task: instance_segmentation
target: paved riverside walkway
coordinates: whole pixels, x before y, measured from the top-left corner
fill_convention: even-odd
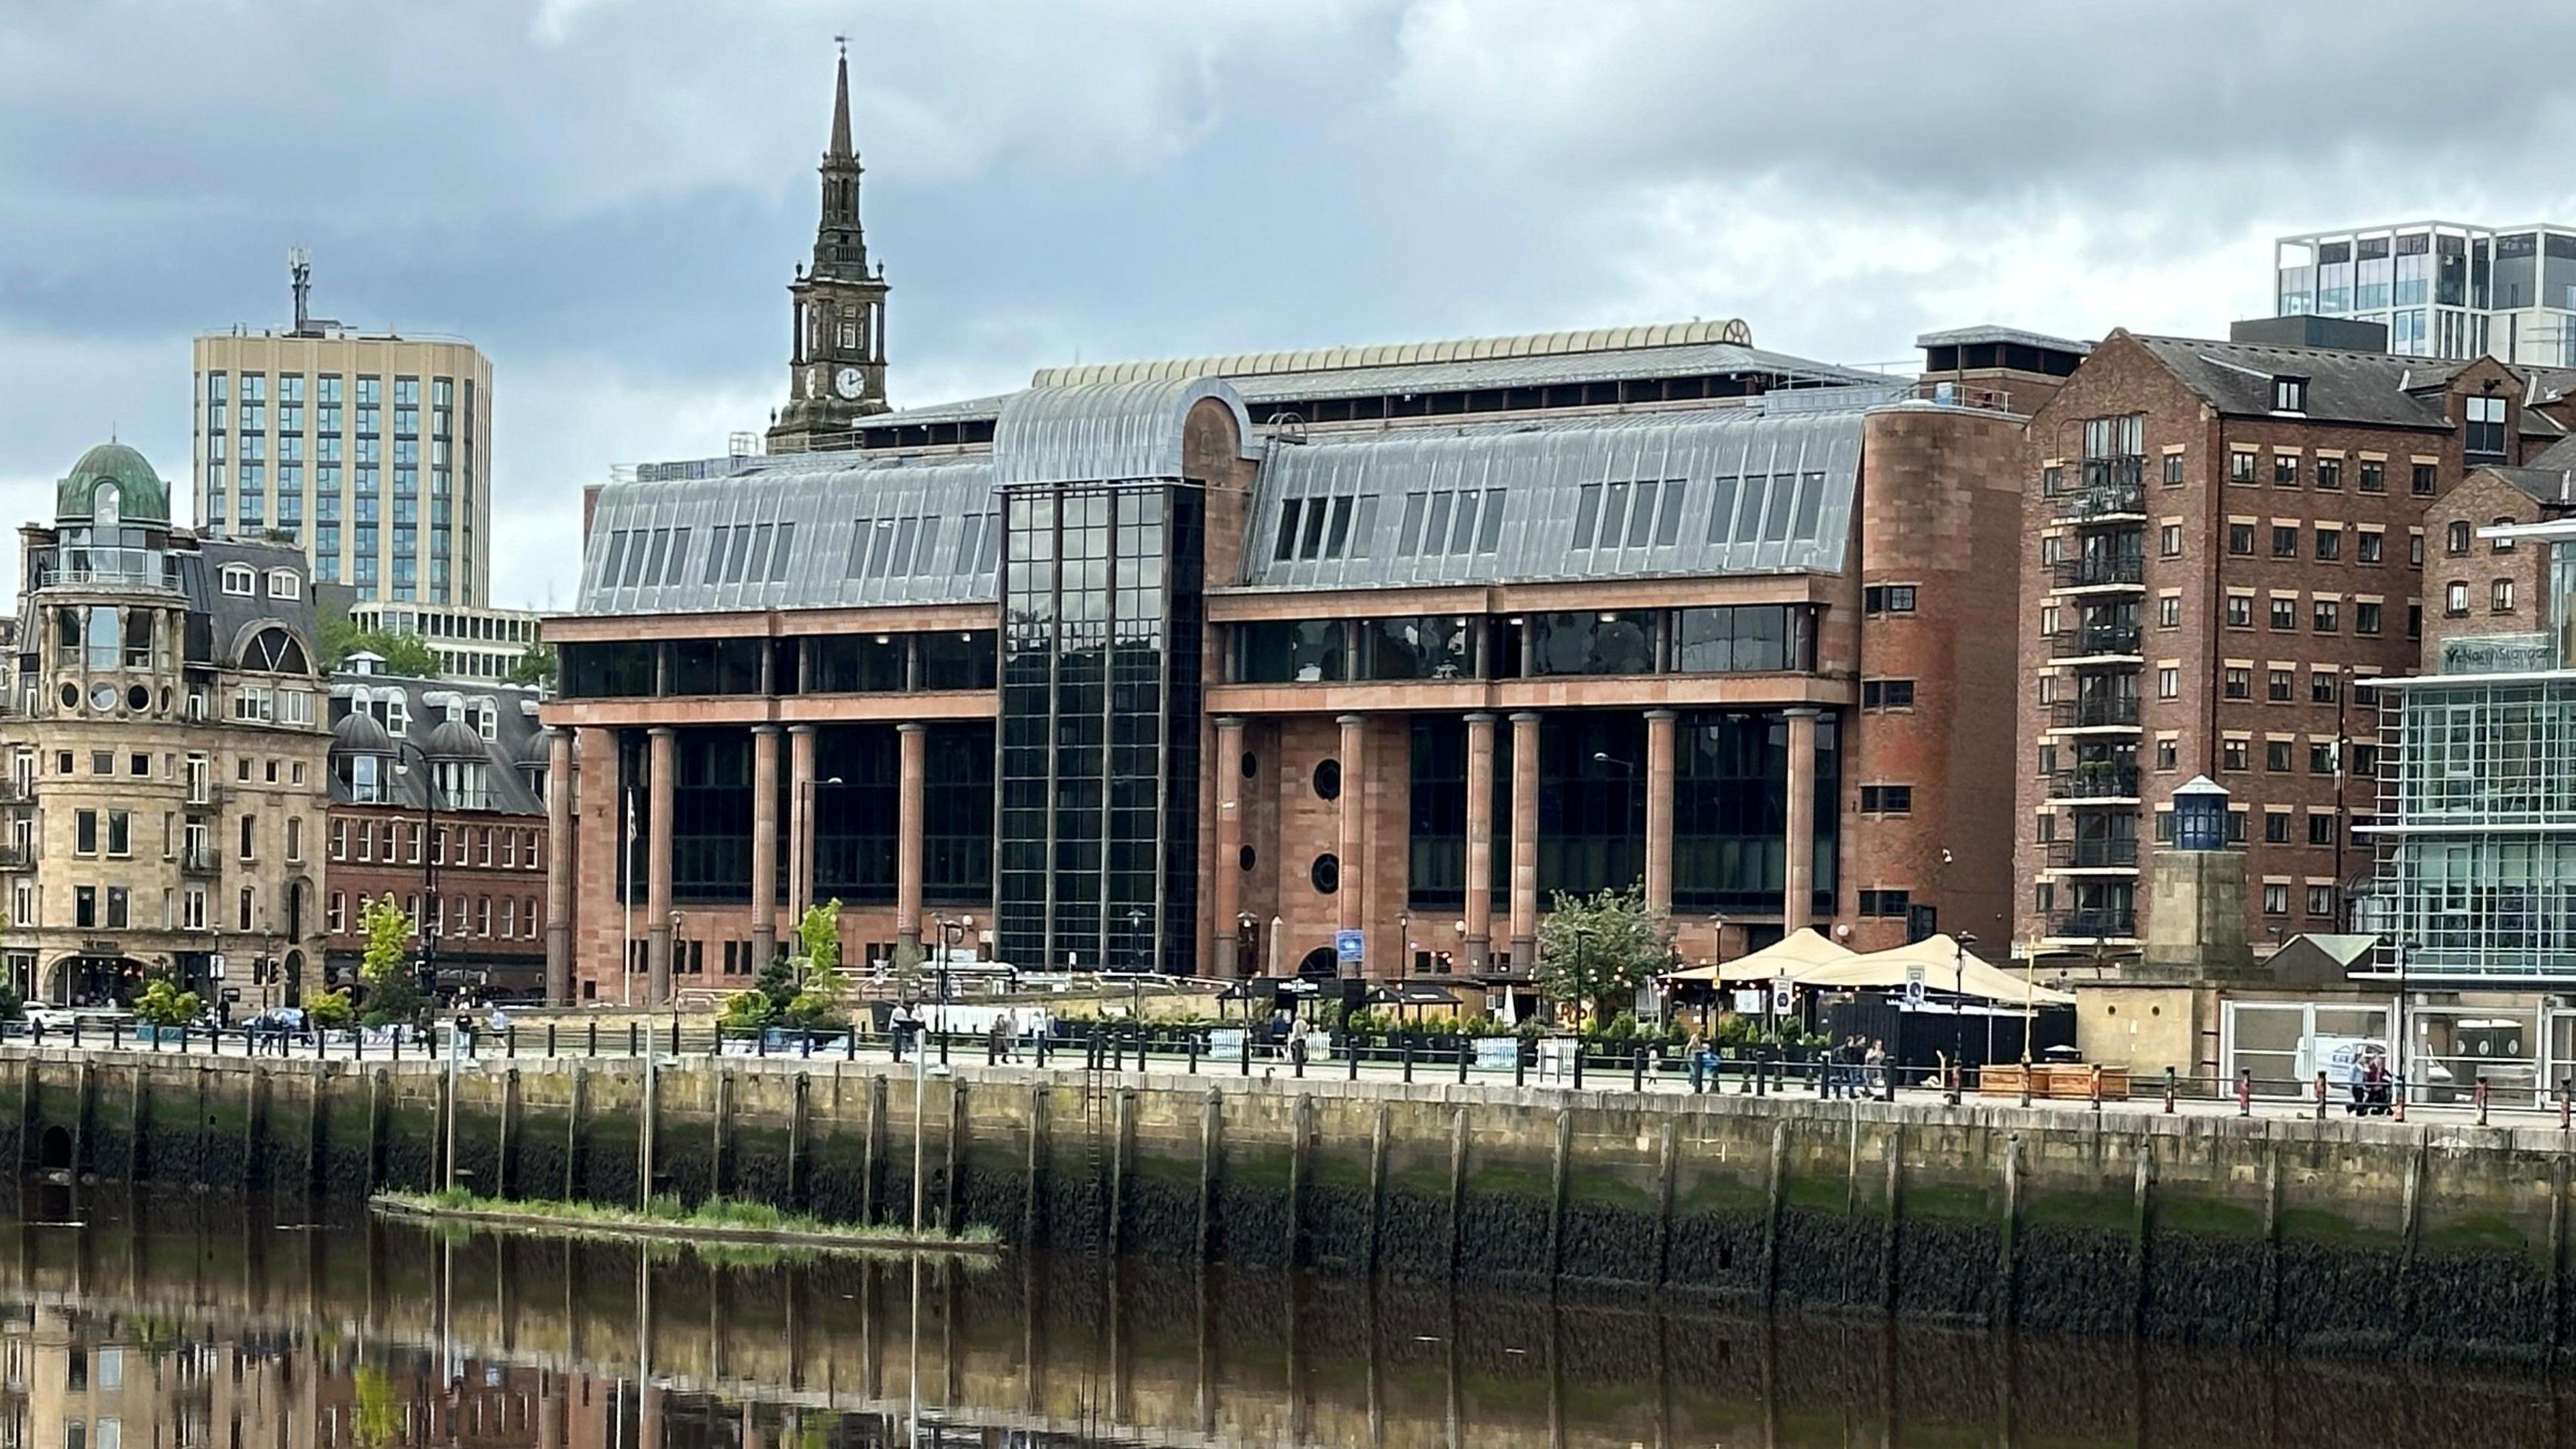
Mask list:
[[[416,1069],[443,1067],[453,1050],[460,1070],[498,1070],[522,1059],[632,1061],[649,1050],[664,1064],[691,1065],[718,1059],[733,1068],[790,1071],[861,1061],[882,1068],[897,1059],[889,1036],[872,1032],[722,1034],[702,1020],[672,1029],[622,1023],[612,1028],[554,1018],[518,1023],[505,1033],[473,1032],[459,1050],[458,1033],[444,1022],[427,1034],[335,1033],[322,1040],[200,1029],[150,1040],[139,1031],[103,1038],[99,1031],[16,1033],[0,1039],[0,1056],[33,1047],[116,1065],[156,1057],[389,1063]],[[1679,1062],[1588,1054],[1582,1071],[1462,1064],[1447,1041],[1429,1044],[1408,1064],[1396,1053],[1371,1048],[1356,1065],[1343,1053],[1300,1061],[1273,1044],[1255,1045],[1252,1062],[1175,1050],[1139,1051],[1131,1039],[1109,1034],[1096,1049],[1083,1037],[1051,1041],[1043,1055],[1024,1037],[998,1058],[984,1035],[957,1034],[926,1044],[927,1068],[999,1066],[1121,1078],[1197,1077],[1332,1080],[1688,1095],[1695,1089]],[[2133,1080],[2130,1095],[2094,1101],[2035,1099],[2028,1105],[2076,1114],[2160,1114],[2294,1119],[2319,1117],[2314,1083],[2266,1082],[2243,1104],[2231,1084],[2204,1077],[2180,1083],[2169,1105],[2161,1076]],[[1929,1106],[1947,1095],[1930,1072],[1902,1071],[1892,1090],[1882,1077],[1860,1092],[1848,1086],[1820,1094],[1811,1064],[1775,1064],[1757,1080],[1752,1062],[1728,1061],[1703,1089],[1712,1094],[1762,1096],[1830,1108],[1861,1097]],[[2558,1103],[2497,1091],[2483,1113],[2469,1100],[2410,1103],[2408,1120],[2443,1126],[2491,1125],[2526,1129],[2570,1122]],[[2019,1095],[1970,1092],[1961,1099],[1969,1105],[2021,1105]],[[2330,1082],[2324,1116],[2345,1119],[2346,1089]]]

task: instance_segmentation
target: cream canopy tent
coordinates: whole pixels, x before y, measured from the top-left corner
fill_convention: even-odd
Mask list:
[[[1733,960],[1664,975],[1664,981],[1718,985],[1765,982],[1784,976],[1803,982],[1812,971],[1861,958],[1847,948],[1808,928],[1785,935],[1781,941]]]
[[[1901,988],[1907,980],[1910,966],[1921,966],[1926,988],[2007,1006],[2032,1005],[2071,1005],[2076,1000],[2071,994],[2038,986],[1971,953],[1963,953],[1953,936],[1939,934],[1909,945],[1866,955],[1847,955],[1844,960],[1816,967],[1796,977],[1798,986],[1870,989]]]

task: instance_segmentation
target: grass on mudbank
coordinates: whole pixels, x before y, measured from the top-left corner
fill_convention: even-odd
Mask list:
[[[560,1200],[494,1198],[459,1188],[431,1193],[386,1192],[376,1195],[385,1204],[426,1214],[490,1214],[537,1220],[567,1228],[610,1231],[695,1230],[836,1239],[862,1245],[907,1243],[929,1240],[979,1246],[995,1244],[999,1236],[988,1226],[973,1223],[952,1234],[929,1229],[918,1236],[903,1226],[839,1222],[786,1212],[768,1204],[730,1198],[709,1198],[691,1206],[674,1195],[656,1195],[640,1209]]]

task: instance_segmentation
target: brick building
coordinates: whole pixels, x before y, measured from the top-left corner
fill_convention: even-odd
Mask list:
[[[2457,491],[2466,470],[2512,469],[2566,436],[2567,404],[2551,376],[2493,361],[2431,362],[2366,351],[2131,335],[2120,330],[2101,343],[2030,422],[2033,467],[2023,576],[2016,938],[2054,950],[2128,950],[2144,936],[2154,841],[2165,838],[2173,789],[2204,773],[2228,789],[2246,854],[2248,938],[2256,944],[2338,926],[2348,883],[2369,865],[2351,830],[2372,808],[2373,732],[2369,679],[2412,671],[2425,633],[2426,512]]]
[[[441,990],[468,990],[501,1001],[539,999],[543,995],[547,772],[552,748],[532,690],[393,677],[371,672],[340,673],[332,682],[326,962],[335,985],[355,981],[365,945],[361,919],[366,902],[391,893],[423,928],[415,944],[434,965]]]
[[[951,937],[1021,965],[1525,980],[1541,913],[1554,894],[1636,884],[1673,913],[1684,956],[1733,955],[1811,922],[1867,948],[1927,927],[2005,928],[2008,821],[2009,738],[1974,723],[2008,715],[2024,425],[1989,389],[1936,404],[1914,385],[1761,352],[1734,323],[1059,369],[1006,397],[862,418],[848,451],[647,467],[594,498],[579,612],[546,623],[564,662],[550,772],[578,783],[553,797],[555,990],[591,1001],[747,980],[805,900],[840,899],[850,960]],[[1335,962],[1342,930],[1362,932],[1363,962]]]
[[[2531,457],[2526,465],[2481,467],[2426,510],[2425,635],[2420,663],[2427,674],[2443,670],[2443,652],[2455,640],[2477,639],[2483,649],[2499,638],[2535,634],[2559,627],[2548,585],[2549,548],[2530,546],[2497,530],[2576,516],[2576,440],[2565,440]]]

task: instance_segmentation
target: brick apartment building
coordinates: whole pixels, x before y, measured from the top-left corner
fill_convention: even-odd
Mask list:
[[[543,997],[547,768],[553,752],[532,689],[392,677],[370,671],[338,674],[332,682],[327,894],[327,968],[335,985],[355,981],[365,946],[361,917],[366,901],[392,894],[418,921],[442,991],[469,991],[502,1001]]]
[[[2411,672],[2424,642],[2444,627],[2423,606],[2468,559],[2426,532],[2464,506],[2506,517],[2538,503],[2512,470],[2567,437],[2563,376],[2485,359],[2455,362],[2386,356],[2376,329],[2287,318],[2242,326],[2228,342],[2112,333],[2034,416],[2022,595],[2017,938],[2052,950],[2125,952],[2144,937],[2155,842],[2168,836],[2172,790],[2200,774],[2225,786],[2246,853],[2248,939],[2259,946],[2304,931],[2337,929],[2350,883],[2368,872],[2371,850],[2352,835],[2373,808],[2376,713],[2368,680]],[[2480,542],[2472,600],[2484,610],[2492,555]],[[2539,590],[2517,581],[2513,601]]]
[[[2478,639],[2481,647],[2499,647],[2497,641],[2562,628],[2565,620],[2553,618],[2549,582],[2551,550],[2493,535],[2498,527],[2534,524],[2576,516],[2576,439],[2561,441],[2530,457],[2524,466],[2481,467],[2426,510],[2425,634],[2420,667],[2427,673],[2442,671],[2445,649],[2455,640]]]

